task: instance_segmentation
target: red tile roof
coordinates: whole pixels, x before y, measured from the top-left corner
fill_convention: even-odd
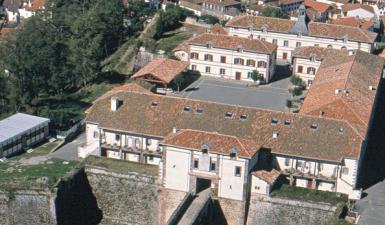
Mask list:
[[[174,78],[188,67],[188,64],[185,62],[164,58],[160,58],[162,59],[156,59],[152,61],[145,66],[132,76],[133,79],[143,78],[148,75],[150,75],[154,77],[160,81],[167,84],[171,82]]]
[[[374,27],[373,26],[374,24],[372,20],[367,20],[354,17],[344,17],[346,18],[342,18],[335,20],[332,21],[333,24],[348,26],[355,27],[359,27],[367,30]]]
[[[357,3],[355,4],[349,3],[345,4],[341,7],[341,8],[343,12],[346,12],[357,9],[361,9],[360,8],[372,13],[375,14],[375,12],[372,6],[368,5],[359,4]]]
[[[265,54],[270,54],[277,49],[277,45],[264,41],[258,39],[254,39],[238,37],[225,35],[213,34],[209,34],[205,33],[197,36],[193,38],[189,41],[190,45],[201,45],[205,46],[210,42],[213,48],[220,48],[236,50],[241,46],[245,52],[246,51],[255,52]]]
[[[240,5],[241,3],[241,2],[233,0],[204,0],[205,3],[209,3],[215,5],[225,6]]]
[[[209,33],[213,34],[217,34],[226,35],[229,33],[219,24],[218,23],[214,24],[210,29],[210,32]]]
[[[330,48],[326,48],[313,46],[307,46],[303,47],[300,47],[295,49],[292,53],[292,57],[295,58],[299,58],[310,59],[311,56],[314,56],[316,60],[321,61],[326,57],[331,56],[335,57],[339,57],[341,55],[348,55],[347,51]]]
[[[322,62],[311,87],[300,110],[300,114],[312,115],[317,116],[321,115],[324,117],[345,120],[358,131],[362,138],[365,138],[375,101],[376,92],[381,78],[384,65],[384,59],[380,57],[361,51],[356,51],[355,55],[334,57],[332,56],[327,58]],[[369,90],[369,86],[373,86],[373,90]]]
[[[36,12],[37,11],[43,9],[46,2],[46,0],[33,0],[31,4],[31,6],[27,6],[26,9],[28,11]]]
[[[270,170],[272,171],[263,170],[259,170],[251,173],[252,175],[257,177],[266,182],[270,185],[274,184],[275,181],[279,178],[280,174],[280,172],[274,169]]]
[[[309,8],[311,8],[318,12],[318,13],[322,13],[327,11],[327,10],[332,7],[331,6],[325,3],[319,2],[312,0],[305,0],[305,6]]]
[[[123,102],[117,111],[111,112],[110,107],[110,98],[105,98],[96,102],[86,117],[87,122],[97,124],[102,128],[116,130],[162,138],[168,136],[175,126],[178,129],[188,129],[209,132],[213,132],[253,141],[259,144],[275,153],[279,154],[339,162],[344,158],[351,158],[358,159],[360,154],[362,138],[346,121],[322,118],[306,115],[272,111],[254,108],[181,98],[151,94],[123,91],[113,95]],[[230,118],[224,115],[228,112],[232,113]],[[312,123],[317,125],[316,129],[311,128]],[[203,109],[201,113],[195,111],[199,108]],[[240,119],[241,115],[245,115],[246,119]],[[152,106],[155,101],[156,107]],[[273,134],[277,134],[275,138]]]
[[[191,150],[202,150],[202,146],[207,145],[209,149],[208,150],[209,152],[221,154],[225,155],[229,155],[234,147],[238,150],[237,155],[241,157],[248,158],[252,158],[261,146],[253,141],[249,140],[241,139],[237,137],[228,135],[221,134],[214,132],[209,132],[194,130],[185,129],[181,130],[174,134],[174,133],[167,135],[161,143],[163,145],[184,148]]]
[[[372,32],[356,27],[345,26],[339,25],[322,23],[314,22],[308,22],[308,28],[309,32],[308,36],[317,37],[336,39],[343,39],[347,36],[348,40],[369,43],[373,43],[377,37],[377,33]],[[256,30],[262,30],[263,27],[267,28],[267,32],[287,33],[291,30],[295,23],[295,21],[284,19],[268,17],[252,16],[240,16],[232,19],[225,25],[229,27],[234,27],[248,29],[249,25],[249,21],[252,21],[254,25],[253,28]]]

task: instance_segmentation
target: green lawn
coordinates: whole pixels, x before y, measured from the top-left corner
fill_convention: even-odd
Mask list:
[[[304,201],[317,202],[330,203],[328,204],[336,205],[339,203],[343,202],[347,202],[347,196],[341,193],[338,197],[336,193],[323,191],[306,189],[307,188],[296,187],[288,185],[283,185],[278,189],[274,190],[271,194],[272,197],[280,197],[287,198],[295,200],[300,200]]]
[[[25,152],[19,155],[14,156],[10,158],[10,160],[15,161],[16,161],[22,158],[27,158],[25,159],[31,158],[37,156],[47,155],[49,153],[57,146],[61,143],[59,142],[61,141],[57,140],[53,142],[47,142],[40,145],[35,148],[33,148],[33,152],[29,153]]]
[[[120,160],[103,157],[90,156],[86,158],[84,162],[83,162],[85,166],[98,167],[106,168],[106,169],[117,172],[118,173],[127,173],[134,172],[150,176],[158,176],[159,168],[158,166],[139,163],[127,161]]]
[[[186,40],[187,40],[192,37],[192,33],[186,32],[179,32],[177,33],[172,33],[169,35],[167,35],[163,38],[157,41],[156,46],[156,50],[163,50],[168,54],[170,54],[173,49]]]
[[[0,163],[0,189],[7,190],[35,189],[40,190],[46,188],[51,188],[57,182],[60,177],[62,177],[77,165],[78,165],[78,162],[72,161],[66,161],[59,159],[52,158],[40,163],[35,165],[22,165],[16,161],[12,160],[4,163]]]

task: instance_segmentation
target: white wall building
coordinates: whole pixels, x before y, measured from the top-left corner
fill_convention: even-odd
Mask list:
[[[189,45],[189,59],[190,69],[194,71],[199,71],[201,75],[207,76],[220,77],[237,80],[252,81],[251,74],[255,69],[264,79],[264,81],[269,82],[273,76],[275,71],[276,55],[276,45],[263,41],[255,39],[243,38],[217,34],[210,34],[206,33],[197,36],[188,41]]]
[[[372,53],[377,34],[357,27],[354,27],[314,22],[307,22],[305,18],[305,11],[304,7],[300,7],[299,17],[297,21],[267,17],[249,16],[243,16],[237,17],[229,21],[226,25],[230,35],[244,37],[252,37],[267,41],[278,45],[277,54],[277,58],[290,61],[292,51],[296,48],[306,46],[310,46],[329,47],[339,49],[353,50],[358,49]]]

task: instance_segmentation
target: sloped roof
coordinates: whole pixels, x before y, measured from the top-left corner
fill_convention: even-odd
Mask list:
[[[18,10],[22,5],[22,0],[4,0],[3,3],[3,7],[7,9],[9,11],[13,12],[17,12]]]
[[[336,39],[344,39],[345,37],[349,40],[353,41],[357,41],[369,43],[373,43],[377,37],[376,33],[372,32],[356,27],[345,26],[332,24],[313,22],[308,22],[308,29],[309,31],[308,36]],[[267,32],[289,33],[295,23],[295,21],[284,19],[268,17],[252,16],[240,16],[230,20],[225,26],[232,27],[239,27],[247,29],[249,26],[249,21],[253,22],[253,29],[260,30],[264,27],[267,28]]]
[[[26,9],[28,11],[30,11],[35,12],[44,8],[46,1],[47,0],[33,0],[31,4],[31,6],[27,6]]]
[[[270,54],[277,49],[277,45],[264,41],[257,39],[244,38],[240,37],[230,36],[226,35],[212,34],[205,33],[197,36],[193,38],[189,41],[190,45],[205,45],[211,42],[212,48],[220,48],[236,50],[240,45],[244,51],[259,52],[257,53]]]
[[[333,161],[339,161],[346,157],[358,159],[362,140],[357,132],[347,122],[313,116],[265,110],[254,108],[231,105],[151,94],[128,92],[117,92],[115,96],[124,103],[114,113],[110,109],[110,99],[102,99],[96,102],[86,117],[86,122],[97,124],[103,128],[164,138],[169,135],[174,127],[178,129],[189,129],[210,132],[216,132],[226,135],[230,135],[242,139],[251,140],[269,149],[274,153]],[[228,112],[233,113],[231,118],[224,116]],[[241,119],[240,115],[245,115],[247,119]],[[196,112],[198,108],[202,109],[202,113]],[[312,123],[316,125],[316,129],[311,128]],[[272,137],[274,133],[278,134],[276,138]],[[188,107],[188,112],[184,109]]]
[[[241,3],[241,2],[233,0],[204,0],[205,3],[209,3],[214,5],[225,6],[240,5]]]
[[[361,4],[357,3],[356,4],[348,3],[346,4],[344,4],[341,8],[343,12],[346,12],[357,9],[361,9],[360,8],[365,10],[369,12],[374,14],[375,12],[372,6],[368,5]]]
[[[183,129],[174,134],[174,133],[168,135],[161,143],[163,145],[179,147],[194,150],[202,150],[202,146],[207,145],[209,152],[217,153],[225,155],[229,155],[232,151],[233,147],[238,150],[237,155],[241,157],[250,158],[254,156],[261,146],[254,142],[250,140],[246,140],[238,138],[234,136],[226,135],[215,132],[208,132],[195,130]]]
[[[174,78],[188,67],[188,64],[185,62],[164,58],[159,58],[161,59],[156,59],[152,61],[146,65],[131,77],[134,79],[141,78],[147,75],[150,75],[165,83],[170,83]]]
[[[209,33],[213,34],[217,34],[226,35],[229,33],[219,24],[218,23],[214,24],[210,29],[210,32]]]
[[[373,22],[372,20],[360,19],[361,18],[351,17],[343,17],[345,18],[340,18],[332,21],[333,24],[348,26],[355,27],[359,27],[364,29],[368,29],[373,28],[374,23]]]
[[[304,4],[306,5],[304,6],[311,8],[320,13],[322,13],[328,10],[331,6],[325,3],[319,2],[312,0],[305,0]]]
[[[295,49],[292,53],[292,57],[295,58],[299,58],[310,59],[311,56],[314,56],[316,60],[321,61],[326,57],[328,56],[339,57],[339,55],[348,55],[348,52],[343,50],[335,49],[331,48],[327,48],[312,46],[305,46],[303,47],[299,47]]]
[[[265,170],[261,170],[255,171],[251,173],[252,175],[257,177],[269,184],[271,185],[272,184],[277,180],[280,175],[280,172],[274,169],[273,169],[269,171]]]
[[[355,55],[334,57],[332,56],[327,58],[322,62],[311,87],[300,110],[300,114],[315,115],[323,114],[323,117],[346,120],[358,131],[362,138],[365,138],[375,99],[376,93],[382,73],[384,65],[384,59],[380,57],[361,51],[356,51]],[[376,90],[368,90],[370,85]],[[340,90],[337,94],[335,90]]]

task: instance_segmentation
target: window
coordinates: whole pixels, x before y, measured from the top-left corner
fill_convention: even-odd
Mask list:
[[[154,160],[154,156],[152,155],[149,156],[149,161],[153,161]]]
[[[315,130],[316,128],[317,130],[318,126],[317,124],[312,124],[311,123],[310,128]]]
[[[289,166],[290,164],[290,159],[289,158],[285,158],[285,166]]]
[[[244,59],[239,58],[235,58],[234,60],[234,64],[239,65],[244,65]]]
[[[247,119],[247,115],[246,114],[242,114],[241,116],[240,114],[240,120],[246,120]]]
[[[152,107],[155,107],[159,104],[155,101],[152,101],[151,104]]]
[[[197,66],[195,65],[191,65],[191,70],[193,71],[197,71]]]
[[[248,66],[255,67],[255,63],[256,65],[255,60],[248,59],[246,62],[247,67]]]
[[[349,171],[349,168],[345,167],[342,167],[342,174],[344,175],[348,175]]]
[[[272,42],[273,44],[277,44],[277,39],[273,39]]]
[[[225,69],[224,68],[220,68],[220,75],[225,75]]]
[[[258,67],[261,68],[266,68],[267,66],[267,62],[263,61],[258,61]]]
[[[252,79],[252,76],[253,72],[248,72],[247,74],[247,78],[250,79]]]
[[[196,112],[201,114],[202,112],[203,114],[203,108],[198,108],[197,107]]]
[[[210,169],[210,171],[215,171],[216,169],[216,163],[215,162],[211,162]]]
[[[199,58],[199,54],[194,52],[193,52],[189,55],[191,55],[191,59],[198,59]]]
[[[98,131],[94,131],[93,134],[93,138],[98,138],[99,136],[99,135]]]
[[[207,61],[213,61],[213,56],[210,54],[205,54],[204,56],[204,60]]]
[[[315,56],[313,55],[310,56],[310,61],[314,62],[315,60]]]
[[[221,63],[226,63],[226,57],[225,56],[221,56],[220,59]]]
[[[308,67],[307,70],[307,74],[312,74],[313,76],[316,72],[316,69],[312,67]]]
[[[194,164],[193,162],[194,169],[198,169],[199,165],[199,160],[198,159],[194,159]]]
[[[190,111],[190,107],[189,106],[185,106],[183,110],[186,112],[189,112]]]
[[[146,139],[146,144],[149,145],[153,144],[152,143],[152,140],[149,138]]]
[[[266,41],[266,38],[261,38],[261,41]]]
[[[289,43],[286,39],[284,42],[284,46],[287,47],[288,47]]]
[[[301,42],[296,42],[296,47],[301,47]]]
[[[237,48],[237,52],[240,53],[244,52],[243,51],[243,47],[242,46],[238,46]]]
[[[273,118],[272,117],[271,124],[273,124],[273,125],[278,123],[278,119],[277,118]]]
[[[233,114],[232,112],[226,112],[225,115],[226,118],[232,118]]]
[[[211,69],[209,66],[206,66],[205,68],[205,72],[208,73],[210,73]]]
[[[290,126],[291,122],[289,119],[286,119],[284,122],[285,127],[286,126]]]
[[[303,73],[303,66],[298,66],[297,69],[298,74],[299,73]]]
[[[236,166],[235,168],[235,172],[234,175],[240,177],[241,175],[241,167],[240,166]]]
[[[206,46],[208,48],[212,48],[212,44],[211,43],[207,43]]]
[[[119,141],[120,140],[120,136],[121,135],[117,134],[115,136],[115,141]]]

